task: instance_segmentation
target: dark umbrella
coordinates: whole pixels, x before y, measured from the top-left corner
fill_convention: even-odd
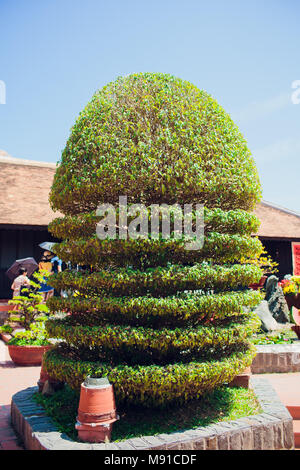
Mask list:
[[[52,249],[55,244],[54,242],[42,242],[44,243],[40,243],[39,246],[40,247],[45,250],[48,251],[52,252]]]
[[[32,276],[31,275],[38,267],[38,265],[34,258],[30,257],[29,258],[21,259],[15,261],[11,267],[7,270],[5,274],[12,280],[14,280],[19,274],[19,272],[20,268],[24,268],[27,270],[28,276]]]

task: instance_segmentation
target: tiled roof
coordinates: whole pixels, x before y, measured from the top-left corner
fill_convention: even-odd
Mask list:
[[[255,212],[261,222],[258,234],[260,236],[268,238],[300,238],[300,214],[289,210],[268,202],[264,201],[258,205]]]
[[[0,155],[0,224],[13,225],[27,225],[46,226],[52,220],[61,214],[52,212],[48,201],[48,198],[56,167],[56,164],[17,159]],[[288,210],[264,201],[257,208],[255,212],[261,221],[261,224],[258,235],[263,237],[290,238],[300,238],[300,214]]]

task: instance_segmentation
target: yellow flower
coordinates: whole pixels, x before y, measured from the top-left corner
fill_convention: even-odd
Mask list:
[[[294,284],[290,284],[286,286],[283,289],[284,294],[295,294],[296,292],[296,286]]]

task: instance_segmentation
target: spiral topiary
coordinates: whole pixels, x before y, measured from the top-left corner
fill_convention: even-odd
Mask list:
[[[248,340],[260,321],[250,312],[260,300],[260,293],[246,289],[248,285],[259,281],[262,273],[257,266],[240,264],[240,260],[256,255],[261,249],[261,243],[251,235],[257,231],[258,222],[251,211],[260,198],[260,185],[255,165],[244,139],[230,118],[211,96],[187,82],[165,74],[140,73],[121,78],[98,91],[76,121],[56,172],[50,199],[53,208],[66,214],[50,223],[50,232],[63,240],[54,250],[64,261],[93,267],[79,272],[68,270],[51,277],[51,286],[77,294],[65,298],[53,297],[47,303],[52,312],[65,311],[72,315],[48,320],[47,327],[49,335],[65,340],[46,354],[44,364],[50,374],[77,389],[87,374],[107,375],[114,387],[117,403],[136,403],[148,406],[163,406],[171,402],[182,402],[199,397],[205,392],[231,380],[251,363],[254,352]],[[96,227],[101,218],[95,211],[101,203],[117,204],[120,195],[126,195],[129,203],[160,204],[204,203],[205,241],[202,250],[186,250],[185,239],[110,239],[100,240],[96,235]]]

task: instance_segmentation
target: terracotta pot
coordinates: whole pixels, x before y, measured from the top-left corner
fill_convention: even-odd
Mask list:
[[[288,294],[290,295],[285,295],[285,298],[289,308],[290,309],[293,307],[300,309],[300,294],[294,295]]]
[[[290,328],[297,334],[298,339],[300,339],[300,325],[294,325]]]
[[[105,424],[93,426],[84,424],[78,422],[75,427],[78,432],[78,436],[81,441],[85,442],[94,443],[98,443],[109,442],[111,439],[112,428],[112,424]]]
[[[76,427],[79,438],[86,442],[102,442],[109,441],[111,436],[112,425],[118,418],[116,410],[115,400],[113,391],[113,387],[109,382],[107,378],[96,378],[88,377],[81,386],[81,390]]]
[[[43,354],[51,348],[51,346],[26,346],[12,345],[8,345],[8,350],[11,358],[14,363],[18,365],[27,366],[36,366],[41,365],[42,361]]]
[[[267,279],[267,276],[262,276],[259,282],[260,283],[256,283],[249,285],[249,289],[250,288],[254,290],[258,290],[264,287],[264,285]]]

